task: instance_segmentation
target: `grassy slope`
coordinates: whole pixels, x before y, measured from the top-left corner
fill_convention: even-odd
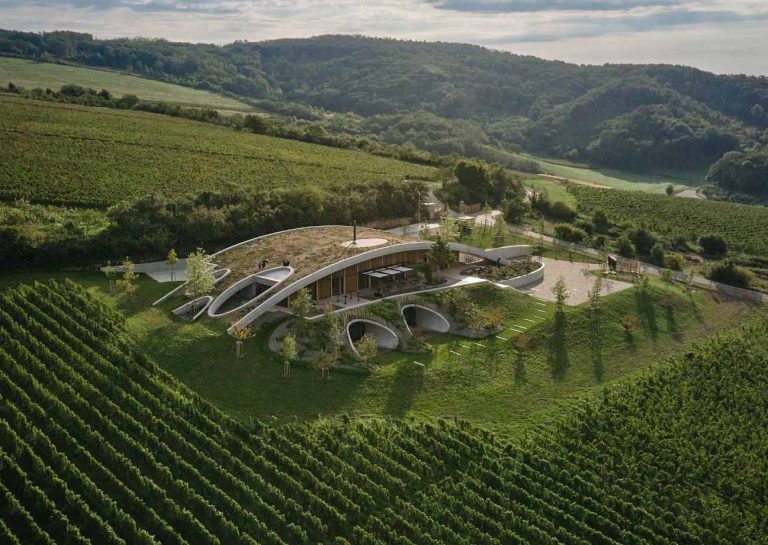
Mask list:
[[[30,60],[0,57],[0,85],[6,85],[10,82],[22,87],[29,88],[39,87],[57,90],[64,84],[74,84],[99,90],[104,89],[115,95],[133,94],[144,100],[165,102],[184,105],[236,111],[252,111],[251,107],[237,100],[210,92],[147,79],[112,71],[40,62]]]
[[[310,418],[322,415],[434,416],[457,415],[508,433],[552,418],[581,397],[599,390],[605,383],[646,368],[664,355],[680,350],[689,342],[739,322],[752,310],[738,302],[715,303],[707,293],[698,291],[691,298],[674,288],[670,295],[656,285],[649,300],[644,300],[633,289],[606,297],[600,351],[593,351],[590,324],[585,308],[567,309],[564,331],[556,330],[549,305],[544,310],[545,321],[532,299],[510,291],[498,292],[493,303],[506,307],[510,324],[528,325],[532,347],[521,361],[516,356],[509,341],[493,340],[482,341],[483,349],[467,340],[443,335],[432,340],[432,354],[404,355],[396,353],[383,357],[384,368],[371,376],[335,372],[330,383],[320,384],[318,372],[294,366],[294,376],[288,383],[281,379],[281,362],[264,347],[266,332],[247,342],[244,359],[234,359],[234,342],[223,332],[227,323],[205,320],[191,324],[174,319],[169,312],[177,302],[149,308],[150,303],[172,286],[142,278],[136,299],[128,308],[130,332],[143,351],[197,392],[240,420],[268,416]],[[93,293],[105,297],[105,281],[101,275],[82,272],[73,276]],[[636,315],[638,324],[630,339],[619,322],[627,315]],[[0,282],[9,284],[36,279],[34,275],[5,275]],[[516,333],[509,327],[501,336],[514,340]],[[423,372],[413,364],[413,359],[428,365]],[[670,311],[663,305],[665,299],[673,303]]]
[[[668,184],[672,183],[681,190],[685,186],[697,186],[703,182],[705,173],[699,172],[687,172],[664,174],[641,174],[618,170],[599,168],[594,168],[523,154],[523,157],[537,161],[545,174],[556,176],[579,182],[585,182],[619,189],[644,191],[656,193],[664,193]]]
[[[575,198],[567,189],[566,185],[544,178],[532,177],[524,179],[524,184],[533,188],[538,191],[545,190],[547,193],[551,202],[561,201],[573,207],[575,207],[577,203]]]
[[[434,169],[351,150],[346,150],[253,134],[214,125],[147,113],[83,107],[27,100],[9,96],[0,96],[0,117],[4,120],[2,133],[9,145],[0,146],[0,197],[10,198],[20,196],[49,201],[106,204],[152,192],[171,194],[217,189],[229,184],[262,189],[312,184],[360,182],[385,179],[424,178],[432,175]]]

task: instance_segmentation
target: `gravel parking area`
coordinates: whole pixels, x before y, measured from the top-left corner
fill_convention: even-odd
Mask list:
[[[575,306],[588,301],[588,293],[594,281],[591,271],[601,269],[599,264],[589,264],[542,258],[545,267],[543,280],[537,283],[525,286],[520,291],[541,299],[554,302],[555,298],[551,290],[561,275],[564,279],[569,293],[569,297],[566,302],[568,305]],[[603,285],[603,295],[618,292],[631,287],[633,285],[628,283],[609,279],[605,279]]]

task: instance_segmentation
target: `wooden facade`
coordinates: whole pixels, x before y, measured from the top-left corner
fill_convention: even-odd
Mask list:
[[[364,261],[332,274],[319,280],[308,287],[315,300],[322,300],[337,295],[352,294],[360,290],[370,287],[366,277],[361,279],[361,274],[370,271],[383,268],[402,265],[414,268],[425,262],[427,250],[413,250],[409,251],[398,252]],[[367,285],[362,285],[363,281]]]

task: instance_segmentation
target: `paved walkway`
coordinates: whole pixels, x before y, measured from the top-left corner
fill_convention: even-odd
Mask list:
[[[186,274],[185,259],[181,258],[174,266],[174,270],[173,281],[171,278],[171,267],[167,265],[164,261],[160,261],[143,263],[138,263],[134,265],[134,272],[145,274],[156,281],[161,283],[175,281],[186,281]],[[121,273],[124,268],[120,265],[116,265],[111,268],[117,273]],[[100,270],[104,271],[106,267],[102,267]]]
[[[541,258],[545,266],[544,277],[540,282],[522,287],[520,291],[548,301],[556,301],[552,289],[560,277],[564,278],[569,295],[566,304],[574,306],[588,301],[588,295],[595,279],[591,271],[600,270],[600,265],[565,261],[546,258]],[[604,279],[602,295],[614,293],[630,288],[633,284],[610,279]]]

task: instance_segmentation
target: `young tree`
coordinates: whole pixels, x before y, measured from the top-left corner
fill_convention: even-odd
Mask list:
[[[441,223],[439,227],[438,234],[438,240],[451,241],[455,240],[458,236],[459,232],[457,221],[453,218],[446,215]]]
[[[112,266],[111,261],[107,261],[107,263],[103,271],[108,281],[109,293],[113,293],[114,289],[114,282],[112,279],[115,273],[114,267]]]
[[[290,363],[297,357],[297,346],[296,339],[293,333],[289,332],[281,338],[280,353],[284,361],[283,377],[288,379],[291,375]]]
[[[315,304],[312,298],[310,290],[307,288],[303,288],[294,294],[289,303],[289,307],[296,319],[296,327],[302,335],[306,333],[307,327],[306,318],[310,315],[314,308]]]
[[[492,219],[491,221],[490,215],[493,210],[491,206],[485,203],[481,210],[481,213],[483,217],[482,231],[482,235],[483,239],[486,236],[488,229],[491,225]]]
[[[372,334],[366,333],[362,338],[355,343],[355,349],[360,359],[366,364],[378,354],[378,347],[376,342],[376,338]]]
[[[339,315],[334,312],[334,308],[332,304],[328,303],[325,309],[325,316],[328,328],[327,333],[328,340],[327,351],[334,356],[334,360],[338,360],[344,341],[344,329],[342,321]]]
[[[500,244],[503,242],[505,233],[507,232],[507,224],[504,213],[499,215],[497,215],[494,223],[495,237],[495,241]]]
[[[207,255],[204,249],[199,248],[194,252],[190,253],[187,257],[186,264],[187,288],[187,293],[193,298],[198,298],[212,291],[215,279],[213,272],[215,267],[211,260],[211,256]]]
[[[175,281],[175,271],[174,269],[175,265],[178,261],[178,257],[176,252],[173,248],[169,250],[166,259],[165,264],[171,266],[171,281]]]
[[[86,209],[81,212],[81,220],[83,227],[83,233],[87,238],[90,234],[91,228],[98,223],[101,218],[101,214],[97,210],[91,209]]]
[[[668,196],[672,196],[674,193],[675,189],[673,184],[668,184],[665,189],[666,193]]]
[[[314,367],[320,370],[321,374],[321,381],[323,381],[330,378],[330,374],[331,368],[335,360],[332,354],[325,351],[321,351],[314,362]]]
[[[243,355],[242,350],[243,342],[249,338],[253,337],[253,333],[250,327],[246,326],[239,326],[233,322],[231,335],[236,339],[235,349],[235,354],[237,358],[241,358]]]
[[[455,262],[455,258],[454,253],[450,249],[446,241],[442,237],[438,237],[431,249],[426,253],[427,262],[436,270],[438,279],[441,279],[441,270],[448,267]]]
[[[561,275],[551,290],[554,295],[556,299],[555,304],[556,312],[561,314],[564,310],[564,305],[569,296],[566,283],[564,277]]]
[[[130,300],[136,289],[134,282],[137,277],[134,271],[134,264],[130,259],[126,258],[122,261],[123,272],[122,277],[115,282],[115,290],[119,293],[125,295],[126,299]]]

